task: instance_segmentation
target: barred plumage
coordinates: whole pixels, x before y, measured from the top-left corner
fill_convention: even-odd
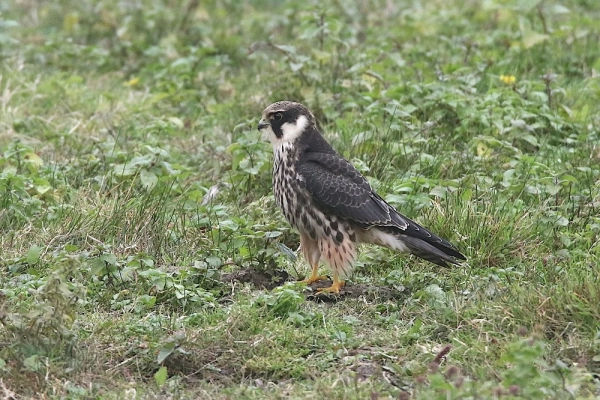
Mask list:
[[[299,230],[302,250],[305,258],[312,266],[311,276],[305,282],[310,283],[325,278],[317,275],[319,260],[323,257],[333,272],[333,285],[323,291],[339,293],[344,278],[350,274],[356,257],[356,244],[361,243],[370,243],[401,251],[406,251],[439,265],[456,264],[465,258],[454,245],[430,232],[413,221],[403,216],[374,192],[364,177],[346,160],[339,155],[324,139],[318,130],[315,118],[306,107],[298,103],[284,101],[273,104],[266,108],[258,125],[259,130],[265,130],[274,149],[273,191],[277,202],[290,224]]]

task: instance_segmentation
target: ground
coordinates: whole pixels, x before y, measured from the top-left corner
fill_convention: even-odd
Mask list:
[[[0,398],[73,399],[235,398],[424,399],[474,398],[583,399],[600,397],[600,134],[600,29],[600,4],[592,0],[533,1],[296,1],[13,0],[0,7]],[[358,265],[340,296],[315,296],[315,288],[298,283],[310,269],[297,253],[299,237],[284,220],[271,195],[271,148],[255,128],[265,106],[283,99],[303,102],[314,112],[327,139],[360,170],[383,197],[403,213],[456,244],[469,260],[461,265],[444,269],[409,256],[370,246],[361,247]]]

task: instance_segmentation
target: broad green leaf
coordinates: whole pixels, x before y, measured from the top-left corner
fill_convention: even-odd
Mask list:
[[[278,237],[282,235],[282,232],[280,231],[270,231],[265,233],[265,238],[274,238]]]
[[[531,144],[534,146],[538,147],[539,145],[539,143],[536,137],[532,135],[528,134],[521,137],[521,139],[522,139]]]
[[[296,49],[294,46],[284,45],[275,45],[274,47],[281,50],[286,53],[295,54],[296,54]]]
[[[44,163],[41,157],[34,153],[30,153],[25,156],[25,160],[36,169],[40,168]]]
[[[178,128],[181,129],[185,128],[184,127],[184,123],[180,118],[174,117],[169,117],[168,120],[170,122]]]
[[[43,368],[43,363],[41,362],[40,357],[39,355],[35,354],[23,360],[23,364],[25,367],[27,369],[34,372],[38,371],[42,366]]]
[[[168,377],[168,374],[167,367],[162,365],[154,375],[154,378],[156,383],[158,387],[161,387],[166,381]]]
[[[549,35],[543,34],[538,33],[533,31],[529,31],[525,33],[524,32],[522,41],[525,48],[530,48],[536,45],[537,44],[549,39]]]
[[[470,201],[472,198],[473,193],[472,189],[467,189],[465,190],[464,190],[461,196],[461,199],[466,201]]]
[[[146,189],[151,189],[156,185],[158,181],[158,177],[152,172],[145,169],[140,170],[140,179],[142,186]]]
[[[31,266],[37,264],[40,258],[40,254],[42,249],[42,247],[35,245],[33,245],[28,249],[26,257],[27,263]]]
[[[171,355],[176,348],[176,344],[173,342],[168,342],[163,345],[160,349],[157,358],[157,362],[158,364],[162,364],[167,357]]]
[[[101,254],[101,259],[110,265],[115,266],[117,265],[117,259],[115,255],[111,253]]]
[[[441,186],[437,186],[435,187],[428,193],[432,196],[440,197],[444,197],[447,194],[448,190],[446,187]]]
[[[89,263],[91,271],[90,271],[93,275],[97,276],[101,276],[105,274],[106,272],[106,262],[101,258],[93,258],[93,259],[89,261]]]
[[[211,266],[216,268],[221,266],[222,264],[222,259],[216,256],[210,256],[205,259],[205,261]]]
[[[279,250],[290,260],[295,262],[297,259],[296,253],[291,249],[284,244],[280,242],[277,242],[276,244]]]
[[[151,165],[155,160],[155,156],[152,154],[148,154],[141,156],[137,156],[131,159],[127,164],[127,166],[132,168],[136,167],[147,166]]]
[[[567,226],[569,224],[569,220],[566,218],[562,216],[560,216],[556,222],[556,225],[559,226]]]

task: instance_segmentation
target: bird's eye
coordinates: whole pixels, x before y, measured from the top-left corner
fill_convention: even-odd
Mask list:
[[[283,117],[282,113],[278,112],[273,115],[273,119],[278,120],[276,121],[280,121]]]

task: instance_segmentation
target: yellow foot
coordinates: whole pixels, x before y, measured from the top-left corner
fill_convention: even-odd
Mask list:
[[[304,283],[305,283],[308,285],[321,280],[327,279],[327,277],[325,276],[311,275],[310,277],[299,282]]]
[[[345,282],[343,281],[339,281],[335,282],[335,280],[331,287],[317,289],[318,293],[318,294],[327,293],[332,293],[339,294],[341,288],[344,286]]]

